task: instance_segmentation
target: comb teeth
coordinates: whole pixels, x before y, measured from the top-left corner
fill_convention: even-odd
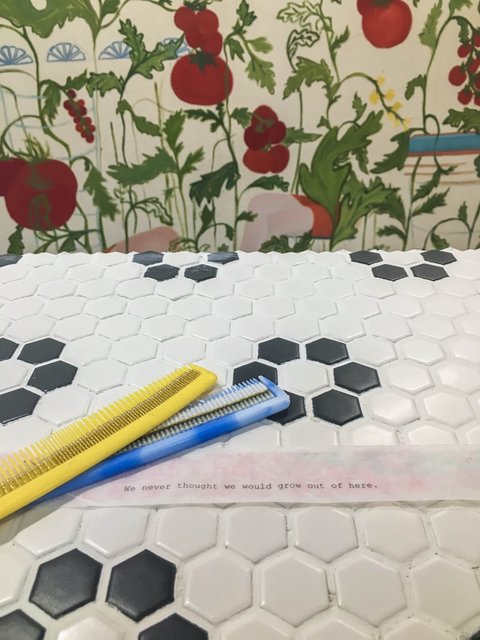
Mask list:
[[[85,418],[79,420],[63,428],[25,448],[10,454],[0,460],[0,498],[78,456],[156,409],[163,403],[178,394],[202,375],[200,368],[183,367],[175,372],[131,394],[125,398]]]
[[[266,385],[255,379],[240,383],[230,388],[211,395],[190,405],[167,420],[161,426],[135,441],[123,449],[120,453],[132,450],[188,430],[217,418],[248,408],[254,405],[271,399],[274,395]]]

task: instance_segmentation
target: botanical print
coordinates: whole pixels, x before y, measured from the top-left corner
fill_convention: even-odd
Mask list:
[[[0,0],[0,251],[18,253],[25,251],[194,250],[230,249],[292,251],[347,248],[480,247],[480,205],[477,186],[480,173],[480,8],[471,0],[311,0],[265,2],[258,0],[49,0]]]

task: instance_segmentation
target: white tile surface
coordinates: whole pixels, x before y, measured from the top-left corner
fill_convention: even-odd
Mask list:
[[[22,522],[21,531],[16,535],[15,543],[36,556],[42,556],[71,543],[75,538],[80,528],[82,514],[81,510],[61,508],[52,512],[50,506],[46,504],[35,508],[28,512]]]
[[[287,536],[285,514],[278,510],[262,507],[245,507],[247,508],[232,509],[227,512],[225,520],[225,543],[226,547],[234,550],[253,562],[257,562],[287,546]]]
[[[149,515],[149,511],[144,509],[110,509],[97,509],[86,513],[82,530],[82,539],[83,543],[105,557],[111,557],[122,554],[127,550],[142,544],[145,537]]]
[[[429,547],[429,543],[423,522],[418,512],[400,508],[378,507],[364,511],[360,517],[367,547],[377,553],[400,562],[404,562],[411,559]]]
[[[355,524],[351,513],[345,510],[326,507],[301,509],[293,513],[294,525],[295,546],[300,549],[317,557],[326,562],[330,562],[358,546]]]
[[[212,509],[200,507],[180,507],[167,510],[159,511],[156,522],[155,544],[165,549],[170,553],[184,560],[215,546],[217,538],[218,514]],[[196,535],[191,535],[193,530]]]

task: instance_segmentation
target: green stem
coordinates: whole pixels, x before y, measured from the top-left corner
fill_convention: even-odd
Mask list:
[[[470,232],[470,228],[467,222],[462,221],[457,218],[447,218],[447,219],[440,221],[436,224],[434,226],[428,233],[424,242],[423,248],[424,250],[427,248],[428,242],[438,229],[443,225],[449,222],[459,222],[465,226]]]
[[[410,183],[410,205],[406,223],[404,227],[404,231],[405,235],[402,249],[405,251],[407,247],[408,243],[412,220],[413,218],[413,203],[415,188],[415,184],[417,173],[420,167],[422,160],[420,156],[416,162],[411,178]]]
[[[336,59],[336,55],[335,51],[333,47],[332,30],[328,24],[328,20],[327,16],[323,13],[323,0],[321,0],[318,6],[318,14],[317,14],[321,21],[326,36],[328,49],[332,64],[336,77],[338,83],[340,83],[340,76]]]
[[[480,218],[480,204],[479,204],[473,220],[471,225],[469,229],[468,242],[468,247],[466,248],[470,249],[475,229],[477,223]]]

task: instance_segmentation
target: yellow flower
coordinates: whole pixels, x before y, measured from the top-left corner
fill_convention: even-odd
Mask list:
[[[384,76],[379,76],[376,80],[377,84],[380,86],[382,86],[385,82],[386,80]]]
[[[384,95],[385,100],[389,102],[393,100],[395,97],[395,92],[393,89],[389,89]]]
[[[369,98],[370,102],[374,105],[378,104],[380,100],[380,96],[377,91],[373,91],[370,95]]]

